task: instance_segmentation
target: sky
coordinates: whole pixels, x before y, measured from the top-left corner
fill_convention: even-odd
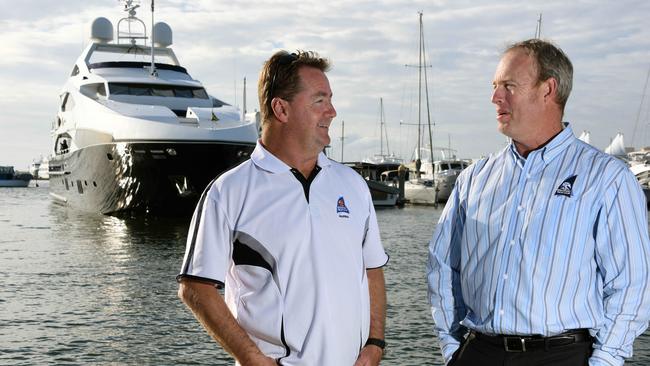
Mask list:
[[[417,144],[417,68],[405,66],[418,64],[418,11],[423,11],[423,18],[429,92],[434,146],[452,147],[460,158],[477,158],[498,151],[508,142],[496,129],[495,109],[491,103],[492,79],[502,50],[510,43],[534,37],[539,14],[542,14],[541,38],[552,40],[565,51],[574,64],[573,88],[563,119],[570,122],[575,134],[590,130],[592,144],[603,150],[618,131],[624,134],[626,146],[650,146],[650,90],[643,92],[650,69],[650,3],[646,0],[599,1],[595,0],[554,1],[458,0],[286,1],[156,0],[155,20],[167,22],[173,30],[173,48],[182,65],[216,97],[242,107],[244,78],[247,78],[247,111],[258,109],[256,86],[261,64],[278,50],[313,50],[333,62],[329,76],[338,115],[330,127],[331,145],[329,155],[336,160],[356,161],[380,152],[380,97],[383,101],[389,151],[409,161]],[[0,156],[0,164],[26,170],[33,160],[51,153],[51,130],[62,87],[83,47],[88,44],[92,20],[103,15],[115,24],[124,14],[118,0],[54,1],[24,0],[19,2],[0,0]],[[150,0],[142,0],[138,16],[150,25]],[[343,120],[345,135],[341,144]]]

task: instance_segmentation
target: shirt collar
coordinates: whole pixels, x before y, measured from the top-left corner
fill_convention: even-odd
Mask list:
[[[290,171],[292,167],[288,165],[263,147],[259,139],[251,156],[253,163],[260,168],[272,173],[280,173]],[[318,156],[317,165],[322,168],[330,165],[331,163],[329,159],[323,152],[320,152]]]
[[[543,147],[533,151],[528,155],[528,159],[522,157],[517,151],[513,141],[510,142],[509,148],[514,159],[522,165],[527,160],[539,156],[546,166],[549,163],[562,152],[576,139],[568,122],[564,124],[564,129]]]

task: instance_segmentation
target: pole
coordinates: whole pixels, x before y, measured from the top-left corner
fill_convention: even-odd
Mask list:
[[[341,162],[345,161],[344,160],[344,120],[342,120],[341,137]]]
[[[151,61],[150,72],[150,76],[155,77],[156,75],[155,65],[154,58],[154,44],[155,40],[154,35],[154,0],[151,0],[151,40],[150,44],[151,48]]]

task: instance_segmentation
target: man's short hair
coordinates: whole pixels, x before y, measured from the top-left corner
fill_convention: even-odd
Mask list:
[[[329,71],[330,65],[328,60],[319,56],[316,52],[299,50],[293,54],[283,50],[275,53],[263,66],[258,83],[258,94],[262,120],[263,124],[267,123],[273,115],[271,103],[274,97],[279,97],[290,102],[296,94],[300,91],[301,86],[298,72],[301,67],[313,67],[325,72]]]
[[[549,41],[537,39],[530,39],[525,41],[514,43],[507,47],[504,54],[515,49],[521,49],[527,54],[532,57],[535,62],[537,70],[537,82],[539,83],[547,80],[552,77],[557,81],[558,85],[556,96],[556,101],[563,112],[572,88],[573,67],[571,62],[565,53],[558,47]]]

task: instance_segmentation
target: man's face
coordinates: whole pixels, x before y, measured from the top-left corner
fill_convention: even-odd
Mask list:
[[[494,76],[492,102],[496,107],[498,126],[500,132],[518,142],[524,143],[530,140],[540,127],[540,120],[542,116],[543,98],[542,88],[538,84],[535,64],[534,60],[521,49],[515,49],[506,53],[501,59]]]
[[[301,86],[300,90],[289,104],[289,116],[292,130],[295,138],[299,139],[306,151],[319,153],[324,147],[330,143],[329,131],[329,127],[333,119],[336,115],[336,111],[332,103],[332,92],[327,78],[325,74],[317,68],[309,67],[301,67],[298,72]]]

